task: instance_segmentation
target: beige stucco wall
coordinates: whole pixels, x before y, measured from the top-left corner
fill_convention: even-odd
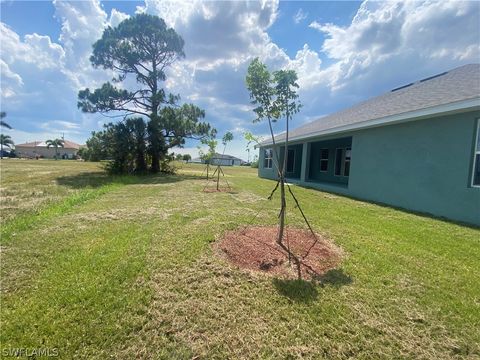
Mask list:
[[[34,158],[37,156],[42,156],[45,158],[54,158],[55,154],[55,148],[51,147],[52,148],[38,147],[28,147],[16,146],[15,151],[18,157],[25,157]],[[77,149],[62,148],[58,148],[58,153],[60,158],[65,154],[69,155],[69,157],[72,157],[78,153]]]

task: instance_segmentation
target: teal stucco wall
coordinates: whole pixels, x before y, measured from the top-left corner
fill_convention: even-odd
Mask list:
[[[352,141],[352,137],[342,137],[340,138],[311,142],[309,160],[310,166],[306,176],[307,180],[312,181],[324,182],[328,183],[348,185],[349,177],[335,175],[336,148],[351,148]],[[322,172],[320,166],[321,149],[328,151],[328,166],[326,171]]]
[[[339,186],[310,177],[311,169],[302,169],[303,177],[297,182],[302,185],[407,209],[480,226],[480,188],[471,186],[474,145],[477,120],[480,116],[480,111],[471,112],[426,119],[362,130],[336,135],[338,139],[352,136],[352,148],[350,174],[347,185]],[[309,166],[316,163],[314,147],[314,143],[335,137],[330,137],[308,139],[303,148],[303,166]],[[259,163],[259,176],[267,178],[275,178],[275,173],[266,171],[262,167],[263,162]],[[264,153],[260,148],[260,160]]]

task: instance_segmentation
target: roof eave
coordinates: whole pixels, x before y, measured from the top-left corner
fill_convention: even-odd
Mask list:
[[[380,118],[367,120],[362,122],[341,126],[303,135],[289,137],[289,142],[292,142],[322,136],[330,135],[352,131],[365,129],[382,126],[389,125],[418,120],[431,117],[435,115],[446,115],[456,113],[471,111],[480,110],[480,97],[476,98],[445,104],[404,113],[392,115]],[[272,140],[268,140],[255,146],[255,148],[272,145]],[[277,145],[285,142],[285,140],[276,140]]]

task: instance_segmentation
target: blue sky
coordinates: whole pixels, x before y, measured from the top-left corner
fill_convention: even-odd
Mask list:
[[[78,90],[86,87],[95,88],[111,78],[112,74],[91,68],[88,60],[92,43],[98,39],[106,26],[115,26],[124,19],[141,11],[160,16],[185,39],[186,59],[170,68],[165,86],[169,91],[181,94],[183,102],[192,102],[206,110],[207,120],[218,129],[220,137],[227,131],[233,131],[235,139],[227,152],[243,158],[247,157],[242,135],[246,130],[262,136],[267,136],[266,124],[252,124],[253,115],[244,83],[246,70],[252,58],[259,57],[272,69],[295,69],[299,75],[300,99],[304,106],[292,121],[292,128],[407,83],[468,63],[480,61],[480,3],[455,1],[355,2],[300,1],[224,2],[113,1],[101,2],[96,0],[71,2],[57,1],[1,1],[1,106],[14,130],[7,130],[16,143],[58,137],[64,134],[66,139],[84,143],[92,130],[99,130],[109,119],[97,114],[83,114],[75,107]],[[189,141],[181,151],[196,156],[198,143]],[[276,124],[276,132],[283,132],[284,122]]]

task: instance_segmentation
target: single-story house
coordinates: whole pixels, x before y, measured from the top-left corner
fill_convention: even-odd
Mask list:
[[[46,142],[42,141],[35,141],[22,144],[17,144],[15,147],[16,153],[18,157],[36,158],[38,157],[49,158],[53,159],[56,154],[55,148],[53,147],[48,148]],[[71,141],[65,140],[64,143],[64,147],[58,147],[58,153],[60,158],[66,158],[71,159],[75,157],[82,146]]]
[[[238,166],[242,165],[246,163],[245,161],[239,158],[229,155],[228,155],[216,153],[212,156],[210,164],[212,165],[231,166]],[[205,163],[205,160],[204,160],[200,158],[196,158],[191,161],[194,163]]]
[[[336,193],[468,223],[480,226],[480,64],[470,64],[396,88],[384,94],[333,114],[321,118],[290,131],[286,169],[286,176],[289,182]],[[260,143],[259,166],[259,177],[277,179],[276,151],[280,150],[279,163],[283,163],[285,133],[276,136],[277,149],[273,149],[271,140]]]

